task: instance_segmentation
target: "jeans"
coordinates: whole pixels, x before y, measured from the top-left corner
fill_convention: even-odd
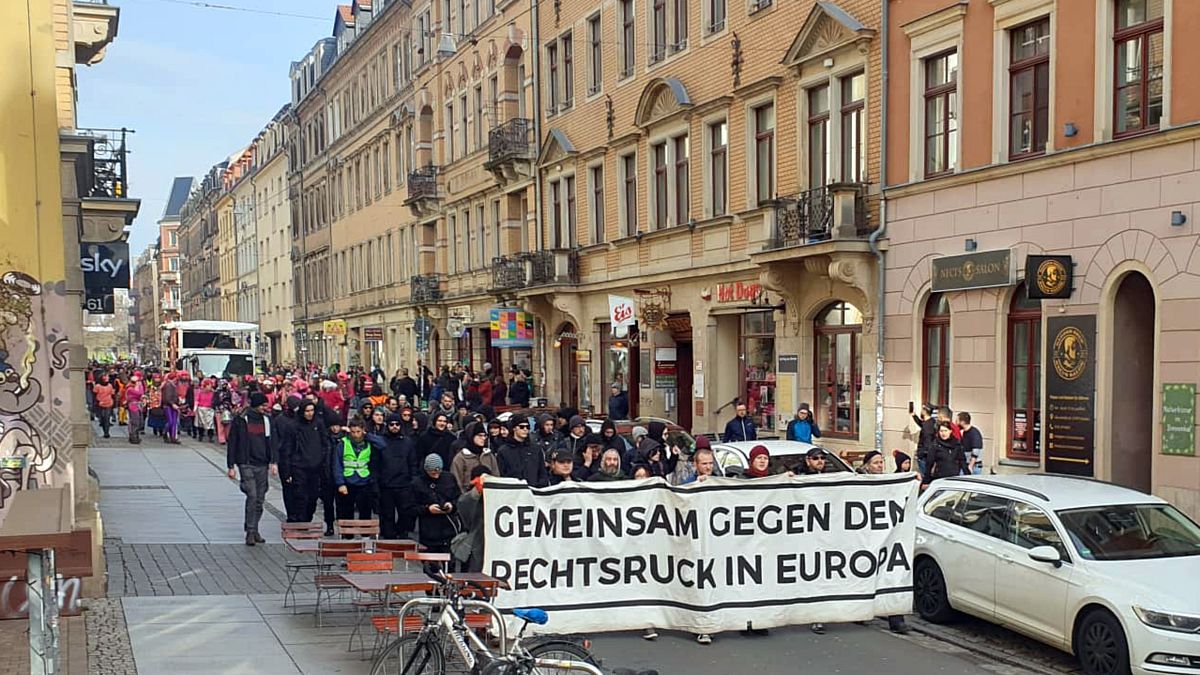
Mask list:
[[[127,429],[129,441],[133,443],[139,443],[143,423],[141,409],[131,409],[129,413]]]
[[[268,475],[269,467],[264,465],[238,464],[240,479],[240,489],[246,496],[244,522],[244,531],[248,533],[257,533],[259,529],[259,522],[262,516],[265,496],[269,488]]]
[[[112,409],[97,406],[96,413],[101,428],[103,432],[104,437],[109,437],[111,426],[113,421],[112,416]]]

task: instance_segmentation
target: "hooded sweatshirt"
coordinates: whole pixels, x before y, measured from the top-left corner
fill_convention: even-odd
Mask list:
[[[330,437],[323,421],[316,413],[311,421],[304,419],[303,410],[314,404],[309,403],[300,407],[294,420],[289,439],[286,444],[287,451],[285,453],[290,469],[295,470],[300,469],[309,470],[318,469],[325,466],[330,447]]]
[[[456,454],[450,465],[450,472],[454,477],[459,487],[463,492],[467,492],[471,486],[471,473],[476,466],[482,465],[488,467],[494,475],[498,475],[500,471],[498,458],[486,444],[481,448],[474,445],[473,440],[477,432],[482,426],[477,422],[467,426],[464,436],[467,441]],[[485,431],[487,427],[482,427]]]
[[[382,444],[380,451],[379,473],[378,480],[381,489],[407,489],[412,487],[413,479],[423,472],[422,464],[424,456],[417,451],[416,437],[402,431],[398,433],[388,432],[381,437]],[[393,414],[388,417],[388,422],[401,421],[399,414]]]
[[[451,447],[455,439],[454,435],[449,430],[439,431],[436,427],[436,417],[444,413],[435,413],[431,418],[430,426],[417,438],[417,445],[418,454],[422,459],[429,454],[437,454],[443,459],[443,466],[449,467],[453,458]]]

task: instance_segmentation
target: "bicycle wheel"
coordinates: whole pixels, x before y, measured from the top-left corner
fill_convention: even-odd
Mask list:
[[[395,640],[384,649],[374,663],[370,675],[444,675],[445,671],[443,655],[440,642],[435,639],[423,639],[418,636],[408,635]]]
[[[580,661],[599,667],[599,663],[589,651],[581,645],[573,641],[557,639],[549,639],[537,643],[529,648],[530,654],[537,659],[550,659],[560,661]],[[537,675],[556,675],[561,673],[574,672],[562,669],[543,666],[539,666],[532,671]]]

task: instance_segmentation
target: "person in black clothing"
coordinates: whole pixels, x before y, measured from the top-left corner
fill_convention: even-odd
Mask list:
[[[448,467],[453,456],[452,447],[455,437],[453,433],[448,430],[449,416],[442,412],[438,412],[432,415],[432,424],[418,437],[416,445],[418,457],[424,457],[430,454],[437,454],[443,460],[443,467]]]
[[[515,416],[509,421],[510,429],[510,436],[497,454],[501,475],[504,477],[521,479],[534,487],[545,487],[549,480],[546,462],[546,455],[530,443],[528,418]]]
[[[422,471],[414,436],[404,433],[404,423],[400,415],[394,414],[387,419],[387,430],[381,441],[378,483],[380,495],[380,536],[384,539],[405,538],[413,530],[414,518],[411,507],[413,479]]]
[[[803,462],[798,464],[791,469],[792,473],[799,475],[810,475],[821,474],[825,472],[827,467],[827,457],[825,451],[819,447],[812,447],[807,452]]]
[[[290,464],[289,449],[296,424],[296,417],[301,399],[297,398],[289,398],[284,401],[283,410],[271,416],[273,427],[272,441],[276,446],[279,459],[279,470],[287,522],[303,522],[298,519],[301,509],[300,505],[297,500],[297,492],[292,480],[292,473]]]
[[[249,395],[249,407],[247,411],[235,417],[231,424],[227,444],[227,466],[229,479],[236,479],[240,476],[241,491],[246,495],[244,520],[245,542],[248,546],[266,542],[259,533],[259,524],[262,514],[265,495],[269,487],[268,474],[278,476],[278,449],[271,439],[271,422],[268,416],[269,406],[266,396],[256,391]]]
[[[559,446],[563,439],[563,434],[556,428],[554,416],[548,413],[544,413],[538,416],[538,426],[536,432],[531,439],[531,443],[541,451],[544,457],[548,457],[552,450]]]
[[[666,425],[659,421],[653,421],[648,424],[648,433],[640,442],[638,448],[638,462],[649,466],[653,476],[666,477],[674,471],[678,458],[678,449],[673,447],[668,449],[666,445]]]
[[[614,382],[611,387],[611,394],[608,400],[608,419],[621,420],[628,419],[629,415],[629,403],[628,394],[622,390],[620,383]]]
[[[582,452],[586,445],[588,435],[588,429],[584,420],[581,415],[575,415],[570,418],[567,434],[560,436],[556,447],[564,448],[570,452],[577,460],[582,456]]]
[[[380,451],[368,441],[362,420],[352,420],[349,424],[349,435],[332,448],[331,456],[332,476],[338,493],[337,510],[339,519],[371,520],[378,489],[377,479]]]
[[[410,402],[416,401],[418,393],[418,388],[415,380],[409,376],[409,372],[406,368],[402,368],[399,372],[398,376],[392,379],[392,389],[397,398],[403,396]]]
[[[559,447],[553,451],[550,457],[549,476],[549,486],[557,485],[563,482],[569,482],[579,480],[575,477],[574,454],[565,448]]]
[[[337,492],[332,473],[332,454],[334,450],[342,448],[342,440],[348,436],[347,432],[339,417],[335,417],[328,427],[328,434],[329,450],[325,456],[321,471],[320,497],[322,504],[323,519],[326,526],[324,536],[329,537],[334,536],[334,526],[337,515]]]
[[[461,529],[456,510],[456,504],[461,492],[454,478],[447,472],[443,471],[443,464],[440,455],[431,453],[424,458],[422,472],[414,478],[412,484],[413,500],[412,511],[418,522],[419,541],[429,553],[450,553],[450,542]]]
[[[598,435],[588,434],[584,439],[584,447],[580,450],[574,451],[574,475],[576,480],[587,481],[599,470],[601,455],[604,449],[602,440]]]
[[[628,449],[628,443],[618,435],[615,423],[610,419],[605,419],[601,425],[600,436],[605,449],[611,448],[617,450],[622,456]]]
[[[328,457],[331,447],[330,438],[322,421],[318,417],[315,403],[305,400],[299,406],[281,457],[281,473],[286,487],[290,484],[293,494],[293,505],[288,507],[288,522],[312,522],[323,481],[322,474],[328,465]],[[286,473],[283,473],[283,463],[286,463]]]
[[[528,407],[531,396],[531,391],[529,386],[523,373],[518,373],[515,377],[513,382],[508,388],[508,400],[511,405],[522,407]]]
[[[503,377],[497,374],[493,379],[490,404],[494,407],[507,405],[508,387]]]
[[[936,438],[937,419],[933,415],[933,405],[924,402],[921,407],[919,416],[915,414],[911,417],[920,428],[916,456],[920,473],[924,474],[927,468],[927,453]]]
[[[933,443],[927,452],[928,471],[922,474],[927,482],[942,478],[960,475],[965,465],[961,442],[953,437],[953,428],[950,422],[942,421],[937,424],[937,435]]]

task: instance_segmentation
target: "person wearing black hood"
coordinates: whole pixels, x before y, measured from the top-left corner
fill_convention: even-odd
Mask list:
[[[378,438],[379,448],[379,472],[378,476],[379,498],[380,536],[384,539],[404,538],[413,530],[414,520],[411,506],[413,479],[421,472],[421,456],[416,449],[416,439],[410,434],[405,433],[402,415],[392,414],[386,420],[386,432]]]
[[[416,445],[418,456],[424,457],[430,454],[436,454],[443,459],[443,467],[448,467],[453,457],[452,446],[455,440],[455,436],[448,428],[450,419],[444,412],[437,412],[432,415],[432,423],[417,439]]]
[[[241,491],[246,495],[244,520],[245,544],[251,546],[265,541],[258,532],[266,493],[269,488],[268,474],[278,475],[278,446],[271,440],[272,433],[267,397],[256,391],[249,395],[249,407],[245,412],[236,416],[231,423],[227,443],[227,466],[229,479],[240,479]]]
[[[532,438],[531,443],[541,450],[543,457],[548,458],[552,450],[556,448],[560,444],[563,439],[563,434],[556,428],[555,417],[548,413],[543,413],[537,417],[538,426]]]
[[[328,465],[328,457],[332,446],[326,426],[317,414],[316,403],[304,400],[296,408],[297,412],[281,456],[281,467],[286,460],[288,474],[280,476],[284,479],[285,491],[290,483],[294,496],[295,514],[292,506],[288,506],[288,522],[312,522],[323,481],[322,473]]]
[[[638,462],[649,466],[654,476],[666,477],[672,473],[678,460],[678,450],[673,447],[668,449],[666,445],[666,425],[659,421],[653,421],[648,424],[648,433],[641,441],[638,447]]]
[[[601,424],[600,435],[603,446],[606,450],[610,448],[615,449],[623,456],[625,452],[629,450],[629,444],[617,432],[616,426],[612,419],[605,419]]]
[[[574,452],[574,476],[577,481],[588,481],[600,469],[600,458],[603,451],[603,444],[600,437],[595,434],[589,434],[584,437],[583,448]]]
[[[276,447],[276,453],[279,458],[279,471],[287,522],[303,522],[298,519],[302,509],[298,496],[297,485],[292,479],[293,475],[291,464],[290,449],[296,424],[297,412],[303,399],[290,397],[284,401],[283,410],[273,415],[271,421],[273,426],[272,441]]]
[[[586,445],[587,439],[589,435],[587,426],[581,415],[575,415],[569,418],[567,434],[560,436],[556,447],[567,449],[578,462]]]
[[[497,454],[501,476],[523,480],[533,487],[544,487],[548,485],[549,479],[547,467],[546,455],[537,447],[530,443],[528,418],[515,416],[509,420],[510,435]]]

